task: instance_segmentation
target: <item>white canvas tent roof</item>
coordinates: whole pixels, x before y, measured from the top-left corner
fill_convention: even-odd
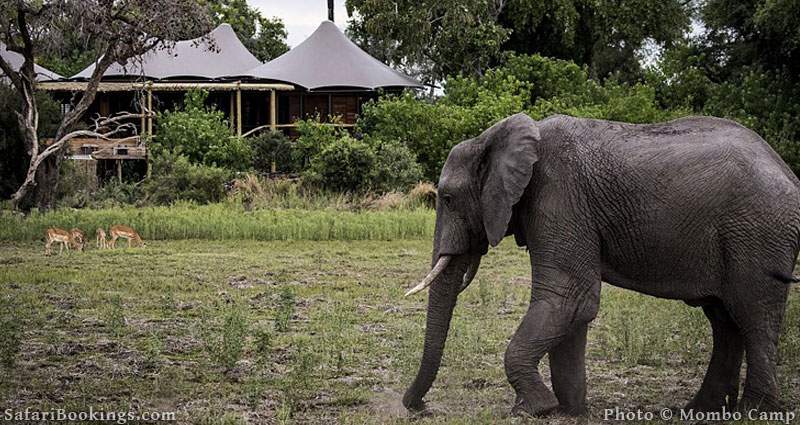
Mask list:
[[[283,55],[244,74],[248,77],[285,82],[301,86],[311,90],[323,88],[346,87],[372,90],[380,88],[399,87],[422,87],[418,82],[386,65],[365,52],[345,36],[333,22],[325,21],[303,42]]]
[[[144,54],[140,65],[133,61],[125,67],[119,64],[112,64],[103,77],[118,77],[160,79],[214,79],[238,75],[262,63],[246,49],[229,24],[221,24],[206,36],[214,43],[200,38],[176,42],[172,50],[156,49]],[[95,67],[94,63],[71,78],[74,79],[89,79]]]
[[[14,70],[18,70],[22,65],[24,61],[24,57],[19,53],[7,50],[5,43],[0,43],[0,54],[9,64]],[[34,69],[37,81],[60,79],[63,77],[41,66],[34,64]],[[2,71],[0,71],[0,81],[3,81],[5,77]]]

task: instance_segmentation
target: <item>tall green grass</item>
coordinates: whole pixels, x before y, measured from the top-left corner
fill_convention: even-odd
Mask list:
[[[259,210],[247,211],[239,204],[227,202],[218,204],[204,205],[180,204],[167,207],[117,207],[98,210],[84,209],[64,209],[24,216],[6,211],[0,212],[0,240],[26,241],[42,239],[47,228],[55,226],[67,229],[77,226],[92,236],[98,227],[108,229],[111,225],[122,224],[133,226],[145,240],[196,239],[220,240],[226,239],[275,240],[382,240],[431,238],[435,218],[433,210],[424,209],[377,211],[357,211],[282,209]]]

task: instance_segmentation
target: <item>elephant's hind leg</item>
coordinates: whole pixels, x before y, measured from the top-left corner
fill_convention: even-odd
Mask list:
[[[713,347],[712,356],[704,379],[701,388],[686,408],[702,412],[711,412],[720,411],[723,407],[731,411],[736,408],[739,393],[740,371],[744,353],[744,342],[740,331],[721,303],[702,307],[704,312],[711,324],[713,335]]]
[[[587,414],[586,395],[585,353],[588,328],[588,324],[581,324],[568,336],[548,353],[551,373],[551,378],[553,390],[560,403],[559,410],[568,415],[580,416]]]

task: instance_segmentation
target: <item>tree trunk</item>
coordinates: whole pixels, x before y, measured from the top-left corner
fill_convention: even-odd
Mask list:
[[[60,166],[63,159],[63,152],[58,152],[45,159],[40,165],[36,174],[36,181],[34,198],[37,208],[42,211],[48,210],[54,207],[58,186],[60,174]]]

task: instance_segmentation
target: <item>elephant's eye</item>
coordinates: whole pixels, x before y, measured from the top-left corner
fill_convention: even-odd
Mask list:
[[[440,198],[441,198],[445,206],[450,206],[452,201],[452,197],[451,195],[446,193],[442,193],[441,195],[440,193]]]

